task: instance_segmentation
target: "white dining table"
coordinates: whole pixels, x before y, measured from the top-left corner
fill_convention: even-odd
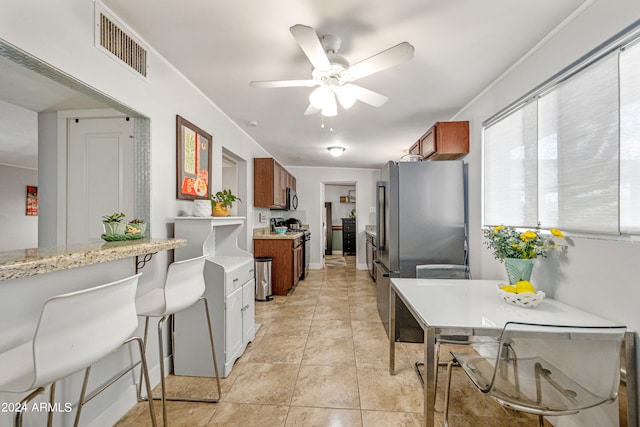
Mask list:
[[[410,278],[391,278],[389,311],[390,365],[390,374],[395,376],[396,306],[396,296],[403,302],[424,331],[424,425],[430,427],[434,426],[435,384],[435,340],[437,335],[481,336],[498,336],[507,322],[512,321],[539,324],[582,326],[619,326],[619,324],[550,298],[544,299],[537,307],[531,308],[518,307],[504,302],[498,295],[497,286],[505,281],[494,280],[417,279]],[[635,343],[635,334],[628,329],[625,338],[627,391],[627,417],[629,426],[638,426],[638,415]]]

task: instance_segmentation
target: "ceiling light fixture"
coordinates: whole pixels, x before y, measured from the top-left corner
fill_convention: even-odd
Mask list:
[[[336,157],[338,157],[342,155],[345,150],[345,148],[344,147],[336,146],[331,146],[333,147],[328,147],[327,149],[331,155],[331,156]]]

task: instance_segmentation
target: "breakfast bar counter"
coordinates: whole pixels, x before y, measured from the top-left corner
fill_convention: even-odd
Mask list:
[[[51,248],[33,248],[0,252],[0,281],[4,281],[95,264],[109,262],[131,257],[145,256],[165,250],[169,250],[185,246],[187,241],[183,239],[167,238],[165,239],[147,239],[107,242],[97,239],[85,243]]]

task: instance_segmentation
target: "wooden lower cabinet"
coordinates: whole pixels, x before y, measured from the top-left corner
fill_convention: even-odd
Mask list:
[[[298,282],[302,273],[303,263],[302,253],[303,245],[302,238],[294,239],[254,239],[254,257],[272,257],[272,290],[273,294],[282,296],[287,294]]]

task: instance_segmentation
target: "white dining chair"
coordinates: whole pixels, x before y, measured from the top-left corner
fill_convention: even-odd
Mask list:
[[[143,398],[139,387],[139,399],[143,400],[149,398],[162,400],[163,422],[165,427],[167,426],[166,400],[217,403],[222,396],[211,323],[207,299],[203,296],[205,289],[205,284],[203,272],[207,255],[203,255],[192,259],[174,262],[169,267],[163,288],[157,288],[139,297],[136,301],[138,315],[145,317],[144,341],[146,346],[150,317],[159,317],[157,326],[158,338],[158,346],[161,376],[161,397],[154,397],[149,394]],[[196,398],[167,396],[166,391],[164,361],[164,324],[178,312],[193,306],[201,300],[204,311],[209,337],[211,353],[213,364],[213,372],[215,376],[217,385],[217,398]],[[171,341],[173,347],[173,339]]]
[[[537,415],[540,427],[544,426],[544,416],[557,416],[574,414],[582,410],[616,400],[620,382],[620,352],[626,329],[622,326],[591,327],[547,325],[507,322],[498,342],[473,345],[478,354],[463,354],[452,352],[453,360],[457,362],[478,389],[504,406],[512,409]],[[448,365],[444,413],[445,427],[448,423],[452,360]]]
[[[124,345],[136,341],[140,352],[142,371],[147,391],[151,391],[142,339],[133,335],[138,325],[138,320],[135,307],[135,296],[140,274],[92,288],[51,297],[44,304],[33,336],[29,341],[0,353],[0,391],[20,393],[30,392],[21,402],[22,408],[50,386],[50,404],[54,405],[55,393],[55,382],[82,369],[86,369],[80,398],[75,419],[75,427],[79,424],[82,408],[85,403],[87,384],[91,365]],[[16,414],[14,422],[16,426],[22,426],[24,410]],[[156,425],[154,409],[150,403],[149,408],[153,426]],[[49,412],[48,425],[52,424],[52,412]]]

